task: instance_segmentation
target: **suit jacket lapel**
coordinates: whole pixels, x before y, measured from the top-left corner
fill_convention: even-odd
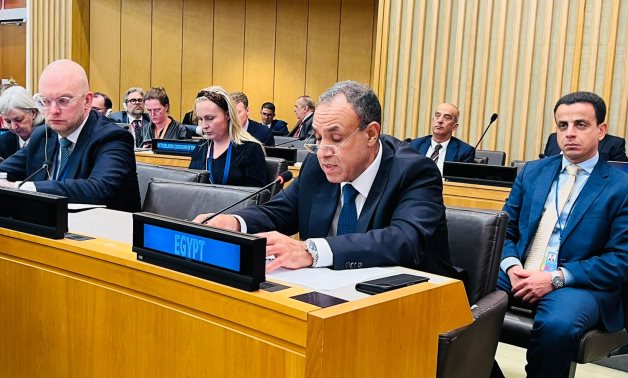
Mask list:
[[[358,219],[356,230],[359,233],[365,233],[368,229],[370,222],[377,207],[381,199],[389,178],[389,174],[394,158],[394,151],[385,147],[387,145],[383,143],[381,144],[382,152],[382,159],[376,176]]]
[[[418,150],[421,155],[426,156],[428,150],[430,145],[431,137],[424,139],[423,141],[419,146]]]
[[[328,235],[338,204],[340,193],[340,184],[333,184],[326,181],[321,189],[316,191],[316,193],[312,199],[312,204],[316,204],[316,207],[311,209],[309,224],[310,235],[307,237],[324,237]]]
[[[535,233],[543,213],[544,206],[553,183],[559,173],[562,161],[562,156],[553,159],[556,159],[544,169],[536,182],[535,189],[532,197],[529,221],[529,225],[534,225],[534,227],[529,227],[530,231],[526,245],[530,242]]]
[[[86,122],[82,129],[78,139],[70,155],[68,162],[68,166],[66,171],[65,178],[71,179],[75,178],[81,161],[88,145],[91,137],[91,132],[92,130],[91,125],[95,120],[90,112],[90,114]]]
[[[458,153],[458,145],[457,141],[452,138],[451,137],[449,144],[448,144],[446,153],[445,157],[445,161],[457,161],[456,157]]]
[[[600,161],[592,172],[584,187],[582,189],[573,207],[562,235],[562,244],[569,237],[593,202],[601,193],[608,183],[608,166]]]

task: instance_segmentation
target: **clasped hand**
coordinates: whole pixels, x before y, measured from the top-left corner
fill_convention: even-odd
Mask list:
[[[532,304],[536,303],[545,295],[554,289],[551,282],[552,276],[550,272],[525,270],[522,266],[517,265],[508,269],[507,273],[510,279],[513,296],[520,299],[524,302]]]

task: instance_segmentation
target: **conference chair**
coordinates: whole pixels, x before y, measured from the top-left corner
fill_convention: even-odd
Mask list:
[[[522,160],[514,160],[511,162],[511,166],[517,168],[517,174],[519,174],[522,169],[527,162]]]
[[[148,187],[151,180],[156,178],[176,181],[191,182],[207,182],[208,180],[206,171],[201,171],[178,168],[160,166],[138,162],[137,164],[138,183],[140,192],[141,204],[144,203]]]
[[[182,182],[158,179],[153,179],[149,184],[142,211],[149,212],[186,220],[193,220],[198,214],[219,211],[233,204],[258,190],[259,188]],[[269,190],[265,190],[226,212],[229,213],[248,206],[252,206],[264,203],[270,198]]]
[[[477,157],[486,157],[488,161],[487,162],[488,165],[500,165],[504,167],[506,159],[506,153],[502,151],[479,150],[476,150],[475,155]]]
[[[507,212],[457,208],[449,207],[446,211],[451,261],[453,265],[465,269],[468,275],[466,289],[474,319],[472,324],[440,335],[439,340],[437,368],[437,377],[490,377],[504,316],[508,302],[507,293],[495,290],[508,219]]]
[[[306,158],[310,152],[304,149],[303,150],[299,149],[297,152],[297,162],[304,162]]]
[[[270,181],[274,180],[282,173],[288,170],[288,165],[285,159],[279,158],[269,157],[265,157],[266,162],[268,177]],[[283,184],[276,183],[271,187],[270,196],[272,197],[278,193],[283,189]]]
[[[580,341],[577,352],[574,356],[571,365],[569,377],[574,377],[577,365],[592,362],[624,353],[628,342],[628,284],[623,287],[622,294],[622,298],[624,313],[624,329],[616,332],[606,332],[600,329],[594,329],[589,331],[584,334]],[[500,341],[527,349],[529,343],[530,335],[534,319],[532,315],[510,310],[506,312],[502,330]]]

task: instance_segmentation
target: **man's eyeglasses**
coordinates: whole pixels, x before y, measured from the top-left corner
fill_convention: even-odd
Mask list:
[[[304,143],[304,147],[307,151],[311,153],[316,154],[319,150],[325,153],[332,155],[338,155],[341,148],[360,130],[359,126],[350,136],[341,143],[337,145],[320,144],[312,143]]]
[[[50,109],[54,103],[61,109],[65,109],[69,107],[74,101],[86,95],[84,94],[74,97],[62,96],[55,99],[46,97],[40,95],[36,101],[45,109]]]
[[[135,105],[136,104],[143,104],[144,102],[144,100],[140,98],[141,99],[129,99],[125,102]]]

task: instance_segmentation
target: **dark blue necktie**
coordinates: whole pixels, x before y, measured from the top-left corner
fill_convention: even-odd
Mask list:
[[[340,212],[337,229],[337,235],[342,235],[350,233],[355,233],[357,224],[357,211],[355,202],[358,192],[351,184],[346,184],[343,188],[343,205]]]
[[[59,141],[61,148],[61,156],[60,163],[58,171],[58,176],[60,176],[64,169],[69,159],[70,153],[70,147],[72,143],[69,139],[65,138],[61,138]]]

